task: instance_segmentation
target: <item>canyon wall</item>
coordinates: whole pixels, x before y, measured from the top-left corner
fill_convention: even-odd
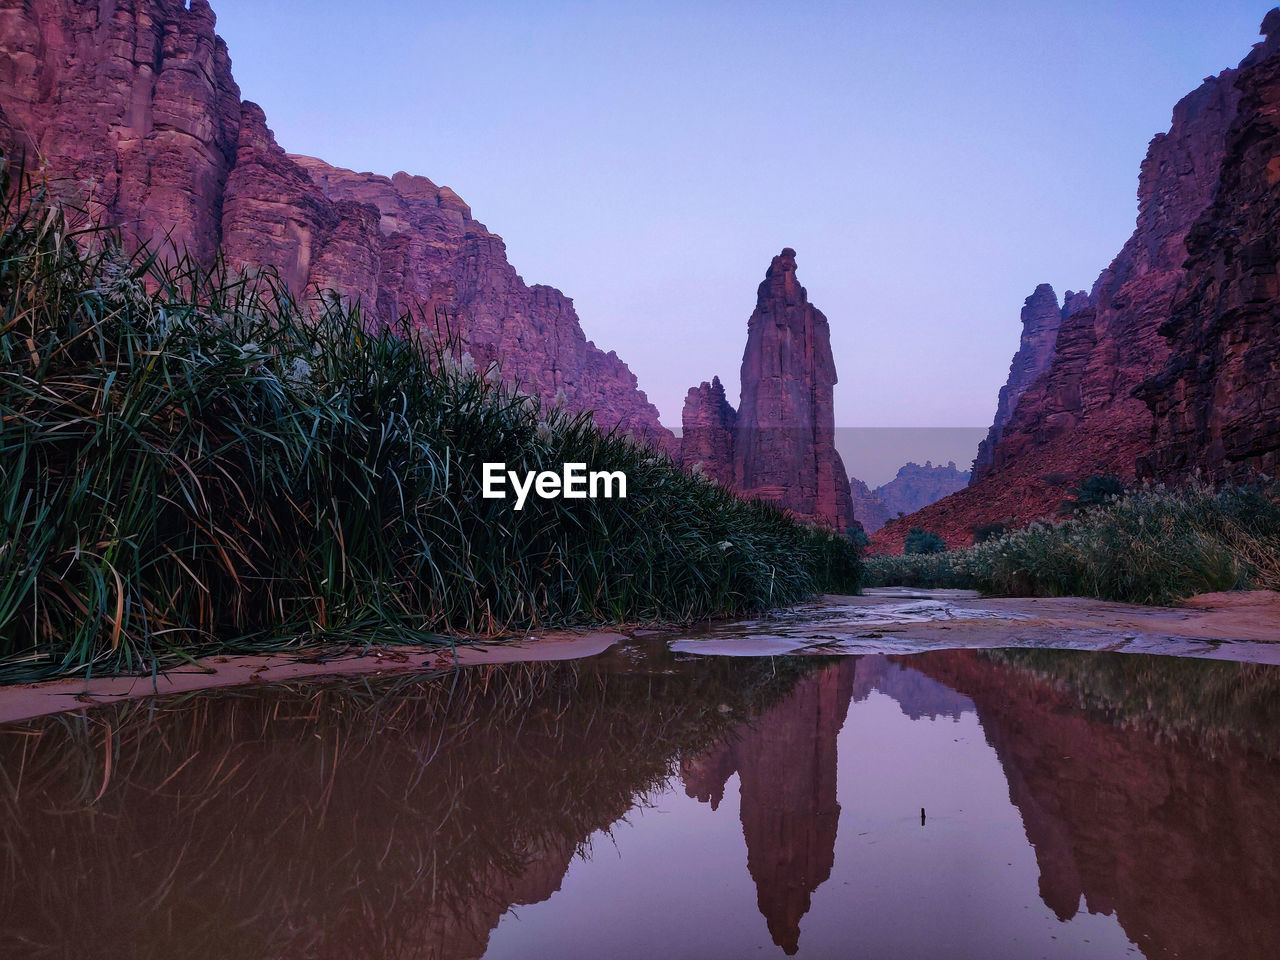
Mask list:
[[[1217,195],[1189,233],[1183,285],[1160,332],[1171,348],[1165,364],[1137,392],[1154,414],[1153,450],[1139,461],[1139,473],[1160,478],[1185,478],[1196,472],[1213,481],[1249,479],[1262,471],[1274,476],[1280,467],[1280,234],[1280,10],[1272,10],[1261,26],[1267,37],[1242,64],[1235,84],[1242,94],[1235,121],[1228,134]]]
[[[865,482],[853,476],[850,482],[854,518],[868,535],[877,531],[885,525],[893,516],[876,491],[871,489]]]
[[[976,524],[1008,520],[1022,522],[1054,514],[1071,486],[1090,475],[1107,473],[1133,480],[1145,463],[1148,476],[1162,464],[1208,464],[1198,453],[1191,454],[1187,438],[1209,436],[1208,395],[1237,391],[1230,381],[1242,373],[1244,350],[1208,374],[1196,396],[1180,406],[1175,394],[1190,396],[1189,382],[1199,377],[1210,346],[1243,335],[1238,329],[1222,338],[1199,320],[1167,326],[1177,303],[1181,315],[1191,317],[1189,282],[1217,290],[1217,285],[1188,275],[1188,251],[1198,255],[1197,275],[1204,279],[1233,252],[1227,251],[1230,212],[1251,201],[1244,194],[1265,188],[1252,182],[1234,193],[1219,185],[1225,163],[1242,174],[1251,164],[1234,156],[1244,150],[1244,140],[1261,136],[1266,104],[1277,95],[1273,78],[1265,68],[1266,45],[1260,45],[1239,70],[1229,69],[1205,81],[1175,106],[1169,131],[1153,138],[1139,173],[1137,226],[1122,250],[1097,279],[1086,302],[1074,295],[1062,315],[1047,366],[1028,386],[1017,357],[988,440],[980,450],[970,487],[878,532],[873,548],[882,552],[899,551],[909,526],[939,531],[951,546],[968,546]],[[1241,452],[1269,433],[1263,404],[1245,413],[1255,440],[1239,442]],[[1233,127],[1242,98],[1257,105],[1262,126],[1245,131]],[[1045,302],[1030,319],[1024,310],[1024,343],[1028,319],[1036,331],[1053,322]],[[1254,350],[1249,361],[1263,382],[1269,353]],[[1242,323],[1244,314],[1220,303],[1219,322]],[[1148,457],[1158,434],[1166,438],[1163,459]],[[1263,315],[1273,301],[1256,302],[1251,315]],[[1251,161],[1255,176],[1266,150],[1263,146]],[[1177,331],[1205,328],[1180,342]],[[1191,428],[1198,415],[1207,426],[1200,432]],[[1219,233],[1222,248],[1209,251]],[[1034,360],[1038,351],[1029,348],[1025,359]]]
[[[1021,314],[1022,332],[1019,348],[1012,360],[1007,383],[999,392],[995,419],[986,439],[980,443],[972,474],[974,481],[991,471],[995,448],[1003,436],[1003,431],[1020,399],[1027,389],[1048,368],[1053,356],[1059,329],[1064,319],[1090,305],[1088,293],[1068,291],[1061,308],[1051,284],[1041,283],[1025,301]]]
[[[215,32],[215,15],[204,0],[121,0],[104,4],[85,0],[0,0],[0,148],[39,169],[66,198],[87,204],[89,216],[122,228],[130,242],[146,243],[169,254],[184,251],[208,266],[220,252],[232,267],[274,267],[297,296],[324,289],[361,304],[371,323],[392,324],[405,314],[434,334],[438,317],[480,362],[501,359],[505,377],[550,400],[562,394],[570,410],[594,410],[597,421],[666,446],[674,441],[624,362],[586,340],[570,299],[551,287],[526,285],[508,262],[502,239],[485,228],[452,190],[401,172],[390,178],[342,170],[310,158],[288,155],[277,145],[260,107],[241,100],[226,46]]]
[[[717,381],[689,391],[684,410],[683,430],[691,439],[683,444],[681,462],[715,477],[732,477],[732,487],[745,496],[760,497],[783,505],[802,520],[846,532],[854,515],[849,481],[834,441],[833,387],[837,381],[827,318],[808,301],[807,292],[796,278],[796,252],[787,247],[774,258],[758,290],[756,307],[748,322],[748,337],[741,368],[741,399],[736,413],[713,387]],[[731,433],[732,461],[724,459],[729,447],[726,433]]]

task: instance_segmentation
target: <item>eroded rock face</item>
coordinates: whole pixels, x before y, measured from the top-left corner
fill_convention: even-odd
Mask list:
[[[438,316],[479,361],[502,359],[504,376],[550,400],[562,394],[571,411],[594,410],[597,421],[668,447],[674,442],[624,362],[586,340],[570,299],[551,287],[526,285],[507,261],[502,239],[485,228],[451,189],[402,173],[390,178],[341,170],[314,159],[287,155],[276,143],[261,108],[241,100],[225,45],[215,32],[214,16],[206,0],[124,0],[101,4],[64,0],[0,0],[0,149],[25,152],[29,167],[41,162],[61,192],[79,201],[89,197],[90,213],[122,228],[129,240],[151,244],[169,253],[186,251],[206,265],[220,252],[236,267],[274,267],[296,295],[328,289],[362,304],[371,323],[393,323],[407,312],[434,332]]]
[[[973,476],[975,480],[989,472],[993,463],[994,449],[1002,437],[1004,428],[1023,393],[1048,367],[1052,358],[1059,328],[1068,308],[1059,306],[1056,294],[1048,283],[1042,283],[1026,300],[1021,313],[1022,331],[1019,349],[1013,358],[1007,383],[1000,391],[995,419],[986,439],[980,444],[974,464]],[[1068,292],[1068,304],[1079,302],[1079,296]]]
[[[710,381],[690,389],[686,397],[682,417],[681,463],[725,486],[733,486],[733,455],[736,420],[736,412],[726,399],[724,388],[717,376]]]
[[[103,4],[57,0],[0,0],[0,107],[10,128],[5,149],[24,151],[29,169],[43,162],[61,192],[78,202],[88,201],[90,214],[127,226],[140,239],[187,249],[202,260],[212,259],[220,240],[221,198],[235,158],[240,120],[240,93],[232,78],[226,46],[215,34],[213,14],[206,0],[192,0],[189,10],[183,0],[124,0]]]
[[[796,277],[796,253],[787,247],[772,262],[758,290],[757,306],[748,322],[748,337],[741,368],[742,397],[738,412],[734,468],[735,483],[742,493],[779,501],[803,519],[826,523],[841,531],[846,530],[853,511],[846,470],[834,444],[833,389],[837,379],[826,317],[808,301],[807,293]]]
[[[865,482],[855,477],[850,482],[854,518],[866,534],[872,534],[884,526],[893,515],[875,490],[871,490]]]
[[[760,497],[784,505],[801,520],[846,532],[853,517],[852,499],[845,467],[834,445],[833,389],[837,379],[826,317],[808,302],[806,291],[796,279],[796,251],[786,247],[772,262],[758,290],[757,305],[748,322],[748,337],[741,368],[741,401],[734,420],[732,451],[732,484],[742,495]],[[715,422],[715,398],[694,397],[697,388],[686,402],[686,427],[701,437],[705,422]],[[705,459],[709,446],[701,441],[681,456],[687,466],[702,461],[707,472],[728,474],[728,462],[709,464]]]
[[[1280,462],[1280,209],[1280,8],[1270,13],[1261,27],[1267,37],[1242,64],[1235,84],[1243,96],[1228,138],[1217,196],[1189,233],[1184,283],[1160,332],[1171,348],[1167,362],[1137,392],[1154,414],[1153,451],[1139,462],[1140,473],[1159,478],[1183,478],[1197,471],[1210,480],[1248,479],[1261,471],[1275,476]]]

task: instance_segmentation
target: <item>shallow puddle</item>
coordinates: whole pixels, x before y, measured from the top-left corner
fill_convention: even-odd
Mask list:
[[[1,954],[14,957],[415,958],[734,958],[762,956],[920,958],[1275,957],[1280,927],[1280,667],[1130,655],[1034,650],[952,650],[907,656],[705,657],[676,653],[658,639],[624,643],[593,659],[569,663],[491,665],[429,675],[223,690],[128,703],[0,726]]]

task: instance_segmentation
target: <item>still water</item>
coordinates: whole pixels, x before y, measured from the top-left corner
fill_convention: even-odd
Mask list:
[[[1101,653],[967,650],[897,657],[719,659],[674,654],[660,643],[628,645],[586,662],[473,668],[458,674],[214,692],[85,711],[0,727],[0,956],[27,958],[754,958],[1272,958],[1280,949],[1280,668]]]

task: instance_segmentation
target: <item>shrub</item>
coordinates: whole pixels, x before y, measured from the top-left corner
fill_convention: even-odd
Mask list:
[[[927,531],[920,528],[911,528],[904,542],[904,553],[909,554],[926,554],[939,553],[946,550],[946,544],[942,537],[935,532]]]
[[[1124,481],[1118,476],[1111,474],[1098,474],[1085,478],[1078,487],[1071,488],[1069,492],[1071,498],[1063,503],[1060,508],[1060,514],[1067,515],[1104,504],[1123,495],[1125,491]]]
[[[1003,536],[1009,531],[1009,525],[1005,522],[993,522],[974,525],[971,529],[974,545],[980,544]]]

